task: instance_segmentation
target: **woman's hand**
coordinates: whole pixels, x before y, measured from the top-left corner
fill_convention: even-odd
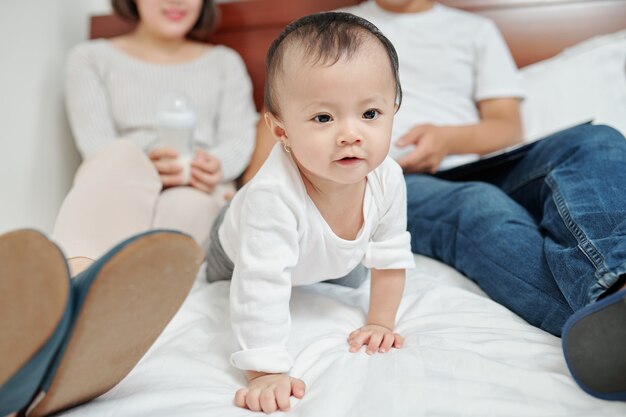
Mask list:
[[[210,194],[219,183],[222,178],[221,164],[219,160],[205,151],[197,148],[196,154],[191,164],[191,176],[189,185],[200,190]]]
[[[185,185],[183,174],[183,168],[176,160],[179,155],[175,150],[163,148],[154,148],[149,152],[148,156],[158,172],[163,188]]]
[[[404,338],[399,334],[390,329],[380,325],[368,324],[350,333],[348,340],[350,347],[350,352],[357,352],[362,345],[367,345],[366,353],[371,355],[377,351],[381,353],[384,353],[388,351],[393,347],[398,348],[402,348],[404,343]]]
[[[299,379],[290,377],[284,374],[276,374],[260,373],[248,371],[248,387],[237,391],[235,397],[235,404],[239,407],[246,408],[252,411],[262,411],[268,414],[278,410],[287,412],[290,408],[290,398],[292,395],[299,399],[303,397],[305,392],[305,385],[303,381]]]

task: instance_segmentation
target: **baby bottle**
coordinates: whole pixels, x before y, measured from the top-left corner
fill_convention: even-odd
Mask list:
[[[182,174],[185,185],[189,182],[191,172],[191,168],[190,164],[194,154],[193,132],[196,124],[196,115],[190,100],[181,94],[170,93],[163,96],[158,105],[157,114],[158,139],[154,147],[172,149],[178,152],[178,157],[175,161],[183,168]]]

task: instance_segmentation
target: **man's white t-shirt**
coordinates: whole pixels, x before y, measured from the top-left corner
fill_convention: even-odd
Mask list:
[[[502,37],[494,23],[487,18],[436,3],[432,9],[424,12],[403,14],[385,11],[372,0],[352,7],[339,9],[364,18],[376,25],[393,44],[399,56],[401,85],[403,90],[403,99],[401,107],[394,119],[392,143],[416,125],[425,123],[456,126],[478,123],[480,119],[476,103],[487,99],[524,96],[516,66]],[[448,169],[477,159],[478,155],[452,155],[445,158],[439,169]],[[411,151],[413,147],[401,148],[391,146],[390,156],[397,158]]]
[[[292,286],[304,285],[345,276],[361,263],[369,268],[384,269],[405,269],[414,267],[414,259],[410,247],[410,236],[406,229],[406,186],[400,166],[389,157],[377,168],[368,175],[363,205],[363,226],[354,240],[346,240],[337,236],[323,218],[308,195],[297,168],[290,156],[277,144],[256,176],[234,196],[219,229],[219,240],[225,252],[234,264],[230,294],[231,319],[234,332],[242,349],[231,356],[231,363],[239,369],[272,372],[287,372],[294,362],[286,349],[290,330],[289,302]]]

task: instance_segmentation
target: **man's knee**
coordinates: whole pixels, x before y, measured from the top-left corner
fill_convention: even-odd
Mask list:
[[[458,206],[458,218],[459,222],[467,223],[471,227],[505,221],[515,217],[520,208],[507,194],[497,187],[488,183],[478,182],[467,182],[457,189],[451,197],[449,203],[451,207]]]
[[[555,135],[551,144],[553,148],[570,153],[574,151],[581,151],[592,154],[598,152],[621,152],[626,153],[626,140],[620,132],[610,126],[585,124],[566,130]]]
[[[623,152],[626,151],[626,138],[618,131],[610,126],[602,125],[590,126],[594,129],[588,129],[588,135],[580,140],[580,146],[596,149],[600,149],[611,152],[619,150]]]
[[[415,209],[421,211],[434,209],[436,210],[440,201],[446,200],[455,195],[455,191],[466,186],[467,183],[452,182],[429,175],[423,174],[411,174],[405,176],[407,191],[407,199],[409,210]]]
[[[491,244],[494,239],[502,239],[513,226],[516,227],[525,222],[533,224],[528,214],[503,191],[491,184],[479,182],[453,182],[445,190],[434,195],[419,209],[408,207],[408,229],[411,234],[411,245],[413,252],[427,255],[451,264],[460,247],[466,245]]]
[[[453,182],[437,180],[436,189],[423,190],[427,198],[420,198],[420,204],[412,204],[411,192],[420,193],[419,187],[409,191],[409,199],[408,215],[409,226],[416,222],[455,224],[457,228],[465,229],[475,227],[483,228],[488,226],[518,218],[523,215],[523,209],[498,187],[484,182]]]

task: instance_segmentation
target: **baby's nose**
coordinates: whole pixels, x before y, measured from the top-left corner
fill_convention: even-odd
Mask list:
[[[359,135],[358,135],[354,133],[345,133],[347,134],[340,135],[338,139],[338,144],[341,145],[348,145],[359,144],[363,141],[362,140]]]

